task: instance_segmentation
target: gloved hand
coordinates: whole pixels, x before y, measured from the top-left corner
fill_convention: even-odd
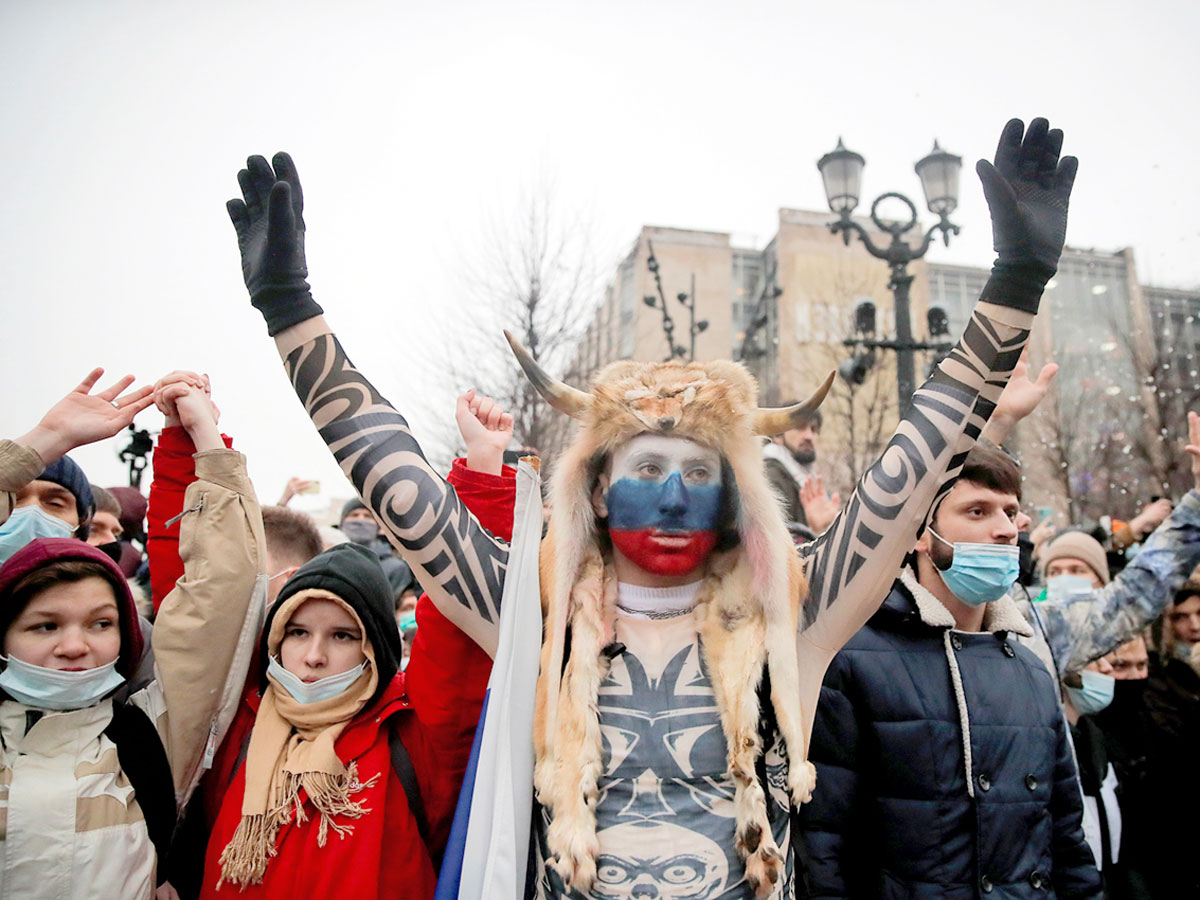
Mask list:
[[[321,314],[323,310],[313,299],[308,285],[304,248],[303,196],[295,166],[288,154],[280,151],[273,158],[274,171],[263,156],[251,156],[237,177],[244,198],[227,201],[227,209],[237,234],[245,283],[249,291],[252,305],[260,311],[267,323],[269,335],[273,336],[291,326]]]
[[[984,299],[1035,312],[1044,286],[1056,270],[1065,240],[1068,204],[1078,165],[1075,157],[1060,157],[1063,135],[1060,129],[1050,130],[1046,118],[1032,120],[1027,132],[1019,119],[1010,120],[1003,130],[993,165],[981,159],[976,166],[990,211],[993,227],[994,245],[998,258],[993,268],[993,281],[998,275],[1003,283],[994,290],[985,290]]]

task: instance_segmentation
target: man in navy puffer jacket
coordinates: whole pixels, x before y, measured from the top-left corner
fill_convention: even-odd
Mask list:
[[[809,754],[819,773],[812,802],[801,810],[799,851],[807,866],[796,882],[799,896],[863,898],[1090,898],[1102,896],[1099,876],[1083,834],[1077,773],[1051,675],[1035,655],[1015,641],[1031,630],[1006,592],[1016,577],[1020,475],[1013,461],[998,451],[977,447],[970,453],[959,480],[939,507],[883,607],[836,656],[824,680]]]

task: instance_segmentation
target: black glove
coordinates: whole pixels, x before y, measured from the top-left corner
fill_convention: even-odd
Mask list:
[[[1074,157],[1060,157],[1063,135],[1062,130],[1050,129],[1045,118],[1032,120],[1027,132],[1019,119],[1010,120],[1004,128],[998,145],[994,165],[980,159],[976,166],[991,214],[995,249],[998,255],[992,275],[981,299],[1036,313],[1042,291],[1056,270],[1065,240],[1068,204],[1078,165]]]
[[[308,285],[304,248],[303,195],[295,167],[288,153],[280,152],[273,157],[274,172],[263,156],[251,156],[237,177],[244,198],[227,201],[227,209],[237,234],[245,282],[250,294],[252,305],[260,311],[267,323],[269,335],[273,336],[291,326],[321,314],[323,310],[313,299]]]

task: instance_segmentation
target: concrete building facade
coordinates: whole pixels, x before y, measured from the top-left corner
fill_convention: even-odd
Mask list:
[[[1054,395],[1014,437],[1013,446],[1024,457],[1029,505],[1053,509],[1072,521],[1094,520],[1103,512],[1126,517],[1163,486],[1178,450],[1172,442],[1187,431],[1160,395],[1164,390],[1195,404],[1200,366],[1200,292],[1141,286],[1132,249],[1109,252],[1068,248],[1047,290],[1031,344],[1031,366],[1035,372],[1049,359],[1061,366]],[[646,226],[615,273],[582,341],[570,377],[583,384],[602,365],[616,359],[661,360],[668,354],[661,313],[642,300],[657,293],[647,262],[652,243],[678,344],[688,347],[688,314],[675,295],[695,289],[697,318],[709,322],[695,344],[695,359],[737,358],[745,363],[760,382],[760,403],[775,406],[807,395],[852,352],[841,343],[852,334],[854,308],[865,299],[875,303],[878,337],[894,335],[893,301],[887,264],[869,255],[856,238],[848,245],[828,231],[829,213],[781,208],[775,237],[762,249],[734,246],[728,233]],[[878,454],[897,423],[895,356],[882,350],[860,386],[839,379],[824,406],[823,459],[830,485],[845,490]],[[988,269],[920,261],[910,264],[912,330],[918,341],[927,338],[926,313],[932,305],[946,310],[952,340],[960,334],[989,274]],[[916,376],[919,384],[933,361],[933,353],[918,353]],[[875,231],[876,244],[888,239]]]

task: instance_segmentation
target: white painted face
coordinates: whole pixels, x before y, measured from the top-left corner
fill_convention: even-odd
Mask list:
[[[673,473],[679,473],[685,486],[702,485],[721,486],[721,463],[719,454],[714,450],[689,439],[655,434],[643,434],[635,437],[613,452],[610,479],[612,484],[624,478],[639,481],[665,482]]]

